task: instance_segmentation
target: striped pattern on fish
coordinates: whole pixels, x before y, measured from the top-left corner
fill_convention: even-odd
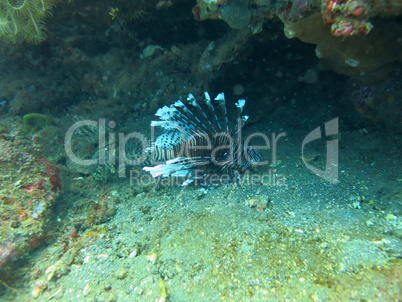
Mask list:
[[[231,121],[228,117],[224,93],[219,93],[212,102],[209,94],[205,91],[203,103],[198,103],[193,95],[189,94],[187,98],[187,105],[180,100],[171,105],[158,109],[155,115],[159,117],[159,121],[152,121],[150,126],[161,127],[163,131],[148,150],[155,161],[163,161],[163,163],[152,167],[144,167],[143,170],[150,172],[153,177],[184,177],[183,186],[193,182],[200,183],[201,178],[205,184],[212,175],[225,176],[225,181],[229,183],[234,181],[233,177],[238,177],[238,171],[244,171],[263,159],[260,152],[249,145],[245,146],[241,138],[241,130],[248,118],[247,115],[241,116],[246,101],[242,98],[235,104],[237,108],[237,118]]]

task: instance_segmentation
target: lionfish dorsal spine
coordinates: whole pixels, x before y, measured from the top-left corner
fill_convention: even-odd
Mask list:
[[[229,124],[227,115],[227,111],[225,99],[224,92],[220,93],[216,96],[215,101],[217,101],[221,109],[223,116],[226,128],[226,132],[229,132]]]
[[[209,131],[205,125],[182,101],[178,100],[171,106],[174,106],[176,110],[171,118],[175,122],[177,123],[179,127],[177,130],[183,132],[187,137],[192,136],[195,130],[202,127],[204,131]]]
[[[237,135],[242,127],[243,127],[245,123],[249,117],[247,115],[243,116],[241,115],[243,111],[244,106],[246,102],[244,99],[239,99],[237,103],[235,103],[235,104],[237,108],[238,115],[237,122],[234,128],[233,135]],[[239,127],[240,124],[240,129]]]
[[[208,92],[205,92],[204,95],[204,102],[207,104],[208,108],[211,112],[214,118],[213,123],[214,121],[215,126],[213,126],[214,128],[214,132],[212,133],[217,133],[222,131],[222,128],[220,124],[219,119],[216,112],[212,102],[210,96]]]
[[[215,134],[216,130],[214,126],[208,117],[206,113],[198,103],[195,98],[192,94],[189,94],[187,98],[187,99],[192,106],[196,108],[197,111],[197,115],[193,115],[199,124],[199,127],[204,129],[205,132],[209,133],[211,132]]]

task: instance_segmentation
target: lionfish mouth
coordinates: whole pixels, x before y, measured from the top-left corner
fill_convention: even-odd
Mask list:
[[[235,104],[237,108],[237,118],[229,121],[226,107],[224,93],[218,94],[214,100],[215,107],[207,91],[205,94],[205,99],[200,105],[192,94],[187,96],[188,106],[179,100],[170,106],[165,106],[157,110],[155,115],[159,117],[160,121],[152,121],[151,126],[162,127],[163,131],[147,151],[151,153],[152,160],[163,163],[152,167],[144,167],[143,170],[150,172],[153,177],[175,177],[185,179],[181,186],[185,186],[191,183],[198,184],[216,185],[232,183],[241,176],[239,174],[262,160],[262,156],[258,149],[254,149],[248,144],[244,144],[241,138],[241,130],[249,116],[241,116],[246,101],[242,98]]]

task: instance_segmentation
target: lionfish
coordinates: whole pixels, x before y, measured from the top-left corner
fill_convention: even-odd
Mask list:
[[[228,117],[224,93],[218,94],[212,103],[209,95],[206,91],[203,103],[199,104],[191,93],[187,96],[188,106],[180,100],[169,106],[158,109],[155,115],[159,117],[160,121],[152,121],[150,126],[158,126],[163,128],[163,132],[147,151],[152,153],[154,160],[165,163],[150,167],[144,167],[143,170],[150,172],[153,177],[181,177],[185,179],[181,186],[185,186],[191,183],[212,185],[232,183],[240,176],[239,171],[244,171],[262,160],[262,156],[258,149],[253,149],[250,144],[245,145],[241,138],[241,129],[249,117],[247,115],[241,116],[246,101],[242,98],[235,104],[237,108],[237,119],[230,121]],[[213,103],[217,103],[217,108]]]

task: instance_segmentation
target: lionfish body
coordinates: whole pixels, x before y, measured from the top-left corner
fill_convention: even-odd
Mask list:
[[[163,133],[159,135],[152,146],[148,150],[153,154],[153,159],[165,163],[152,167],[144,167],[143,170],[150,172],[153,177],[182,177],[186,179],[182,185],[186,185],[193,182],[206,184],[231,183],[239,175],[238,171],[242,171],[261,161],[262,157],[259,152],[243,142],[241,138],[241,129],[249,116],[241,116],[246,100],[240,99],[236,104],[238,115],[236,121],[230,121],[228,118],[224,94],[220,93],[213,101],[219,106],[214,105],[206,91],[204,103],[199,104],[191,93],[187,96],[188,106],[179,100],[170,106],[165,106],[159,109],[155,115],[159,117],[160,121],[153,121],[150,126],[159,126],[163,128]]]

